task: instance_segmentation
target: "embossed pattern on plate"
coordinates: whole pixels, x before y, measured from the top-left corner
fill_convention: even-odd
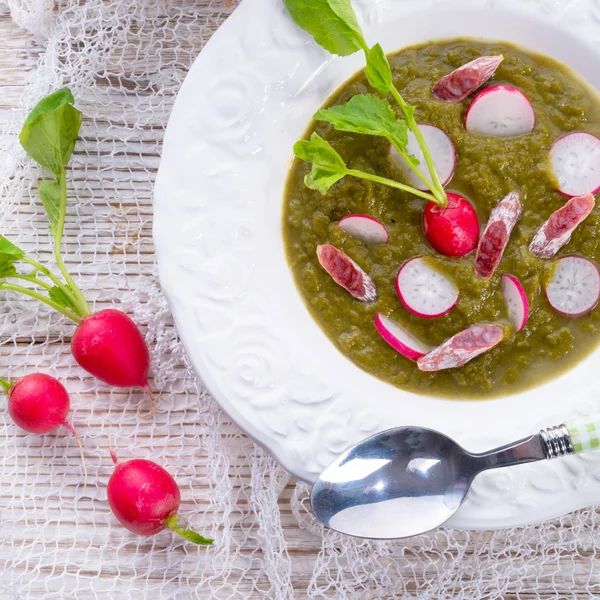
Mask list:
[[[596,374],[600,360],[599,352],[559,379],[529,392],[489,402],[454,402],[400,391],[363,373],[337,352],[312,320],[296,291],[284,255],[280,226],[283,188],[294,141],[302,135],[313,113],[344,80],[364,65],[360,54],[342,59],[327,55],[290,21],[280,0],[245,0],[200,54],[182,87],[169,123],[155,191],[155,237],[161,281],[192,364],[220,404],[245,431],[263,445],[293,474],[310,482],[339,452],[370,434],[396,425],[413,424],[440,429],[473,451],[520,438],[542,427],[599,407],[600,392]],[[380,41],[387,52],[428,39],[471,35],[512,40],[564,61],[600,89],[600,0],[353,0],[369,42]],[[470,496],[451,524],[468,528],[497,528],[538,522],[595,502],[600,498],[600,453],[488,473],[477,480]]]

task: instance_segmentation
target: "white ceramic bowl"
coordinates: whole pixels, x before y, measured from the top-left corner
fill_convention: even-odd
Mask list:
[[[290,21],[280,0],[245,0],[200,54],[182,87],[169,123],[155,193],[155,237],[161,281],[192,364],[216,399],[242,428],[272,453],[289,472],[309,482],[343,449],[376,431],[407,423],[440,429],[471,450],[481,450],[514,440],[579,413],[598,409],[600,356],[598,352],[563,376],[532,391],[495,400],[462,402],[415,395],[381,382],[354,366],[336,350],[306,311],[285,260],[281,232],[282,193],[294,143],[303,133],[313,113],[343,81],[364,66],[362,53],[342,59],[328,55]],[[554,0],[446,0],[354,0],[368,42],[379,41],[387,52],[430,39],[469,36],[513,41],[560,60],[581,73],[593,85],[600,89],[600,0],[561,2]],[[452,524],[460,527],[493,528],[538,522],[600,500],[600,453],[486,473],[480,477]]]

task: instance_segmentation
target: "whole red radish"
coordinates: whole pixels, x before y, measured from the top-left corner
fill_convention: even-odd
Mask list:
[[[87,483],[87,473],[81,440],[71,424],[66,420],[70,407],[70,400],[67,390],[59,381],[48,375],[40,373],[34,373],[23,377],[15,383],[0,379],[0,384],[6,391],[8,395],[8,408],[10,416],[17,425],[27,432],[39,434],[47,433],[62,425],[66,427],[74,436],[80,449],[84,473],[84,490]]]
[[[108,483],[107,492],[108,501],[112,511],[123,526],[134,533],[145,536],[154,535],[167,527],[191,542],[202,545],[212,545],[213,540],[202,536],[184,526],[179,526],[180,490],[172,476],[163,468],[154,462],[143,459],[135,459],[119,463],[111,448],[111,456],[115,465],[115,469]]]
[[[145,389],[152,401],[155,410],[155,402],[147,380],[149,368],[149,353],[145,341],[135,323],[125,314],[115,309],[106,309],[82,319],[72,339],[71,347],[74,358],[83,369],[106,383],[119,387],[139,387]]]
[[[447,256],[459,257],[467,255],[476,248],[479,236],[479,223],[477,215],[473,207],[464,197],[454,193],[447,193],[448,203],[444,208],[431,201],[427,203],[424,213],[423,224],[424,232],[429,242],[436,251]]]

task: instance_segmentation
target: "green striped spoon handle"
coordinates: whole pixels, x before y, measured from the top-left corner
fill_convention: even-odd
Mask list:
[[[545,445],[547,458],[554,458],[572,454],[576,454],[593,450],[600,449],[600,412],[574,419],[558,426],[543,429],[539,432]]]

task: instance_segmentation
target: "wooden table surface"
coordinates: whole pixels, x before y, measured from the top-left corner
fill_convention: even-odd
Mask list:
[[[274,598],[274,588],[283,589],[289,579],[292,586],[278,597],[305,599],[322,540],[297,524],[290,502],[295,486],[288,481],[278,501],[286,545],[283,549],[251,509],[253,494],[275,494],[274,486],[284,481],[281,473],[208,401],[197,408],[194,384],[186,373],[180,348],[169,346],[173,339],[157,333],[150,342],[164,356],[170,356],[179,380],[158,379],[152,384],[167,391],[151,433],[139,425],[139,412],[147,409],[140,394],[99,387],[77,373],[68,352],[69,330],[59,318],[27,316],[28,305],[16,307],[18,319],[12,318],[16,306],[5,306],[0,297],[0,321],[4,337],[0,349],[0,374],[20,375],[28,369],[42,367],[65,378],[78,399],[73,421],[86,422],[86,457],[91,481],[89,498],[78,501],[76,513],[69,499],[75,499],[81,472],[75,467],[66,471],[60,455],[67,453],[70,465],[79,465],[76,445],[55,435],[47,441],[20,433],[3,413],[0,433],[0,600],[18,598],[149,598]],[[502,534],[465,534],[448,544],[441,533],[438,547],[424,540],[398,545],[387,560],[385,547],[378,547],[378,561],[388,561],[390,572],[375,575],[382,580],[390,576],[389,594],[357,593],[374,585],[367,568],[354,592],[345,592],[336,598],[415,598],[600,598],[595,550],[598,513],[592,511],[563,519],[537,536],[525,531],[506,537]],[[135,316],[135,305],[127,300],[134,290],[157,294],[152,238],[152,186],[146,172],[156,173],[167,114],[150,111],[147,126],[130,137],[139,154],[131,156],[113,137],[123,131],[110,123],[111,105],[99,106],[93,120],[84,123],[84,140],[78,144],[72,172],[76,192],[79,184],[87,193],[76,207],[70,207],[66,235],[67,264],[99,309],[118,297]],[[164,552],[168,538],[116,542],[121,532],[113,524],[105,501],[105,486],[112,467],[105,459],[106,438],[94,432],[107,419],[113,419],[115,438],[134,440],[142,452],[168,460],[173,447],[184,449],[194,466],[182,465],[175,474],[183,490],[182,512],[200,514],[193,525],[222,524],[237,519],[238,526],[232,535],[236,547],[219,549],[221,564],[207,584],[197,555],[182,544],[174,566],[172,556]],[[8,10],[0,3],[0,128],[8,123],[42,50],[39,42],[12,22]],[[34,242],[46,248],[45,217],[33,198],[23,198],[18,212],[21,225],[16,229],[29,244],[24,223],[40,232]],[[211,495],[215,491],[202,477],[228,477],[234,505]],[[513,581],[495,580],[494,567],[511,560],[522,575]],[[252,481],[249,461],[272,467],[274,480]],[[428,593],[424,581],[436,571],[443,592]],[[346,570],[344,561],[330,563],[331,576],[343,582]],[[218,444],[236,448],[235,458],[223,465]],[[182,78],[199,48],[191,47],[178,69]],[[136,87],[126,81],[114,82],[109,76],[96,82],[109,93],[112,85]],[[262,569],[260,559],[275,557],[281,548],[285,560]],[[105,164],[87,149],[104,147],[110,159]],[[42,534],[50,554],[45,558],[34,546]],[[585,540],[572,535],[575,524],[584,520]],[[171,57],[176,35],[158,50]],[[558,538],[562,545],[541,551],[538,543],[555,543]],[[371,547],[353,547],[357,556],[374,552]],[[44,508],[50,521],[42,522],[34,510]],[[125,113],[120,96],[114,109],[121,117]],[[59,487],[62,506],[51,504]],[[224,2],[215,2],[215,14],[222,13]],[[231,587],[212,595],[226,580]],[[463,567],[462,583],[452,574]],[[52,526],[60,518],[61,532],[54,532]],[[291,558],[291,572],[286,572],[287,556]],[[340,548],[333,543],[327,552],[334,553]],[[107,215],[99,227],[97,214]],[[171,93],[175,92],[180,82],[174,81]],[[212,451],[202,442],[212,440]],[[331,589],[321,597],[334,597]],[[72,566],[83,562],[85,570]],[[588,593],[591,584],[598,595]]]

